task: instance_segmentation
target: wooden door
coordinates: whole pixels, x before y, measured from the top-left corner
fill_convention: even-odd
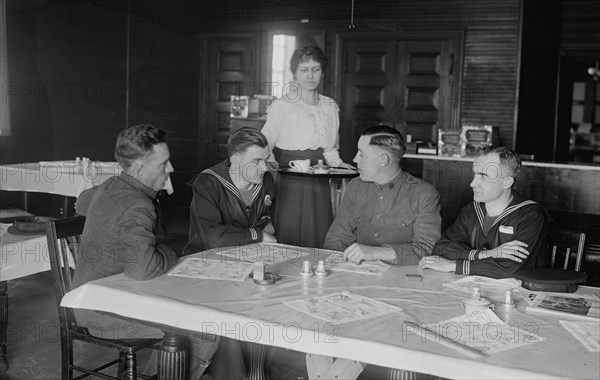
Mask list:
[[[392,121],[394,108],[396,65],[396,45],[395,41],[350,40],[345,42],[342,73],[344,86],[344,97],[340,119],[340,151],[345,162],[350,162],[356,152],[356,145],[361,132],[369,126],[376,125],[383,121]]]
[[[207,35],[204,45],[205,56],[203,60],[204,64],[204,80],[202,84],[202,111],[199,139],[199,147],[202,153],[198,156],[203,157],[200,168],[206,168],[227,158],[227,141],[230,134],[229,122],[230,116],[230,95],[244,95],[250,97],[259,91],[256,87],[257,69],[256,59],[257,55],[256,36],[252,34],[229,34],[227,35]]]
[[[341,106],[341,124],[340,133],[342,157],[347,160],[353,156],[356,149],[356,142],[362,130],[371,125],[387,124],[401,131],[404,135],[411,134],[413,139],[436,143],[438,128],[459,128],[458,116],[459,104],[459,64],[454,64],[455,59],[459,63],[457,51],[459,38],[439,38],[435,37],[403,39],[389,35],[384,38],[379,37],[344,38],[342,45],[344,66],[341,73],[343,86]]]
[[[413,140],[420,140],[428,142],[437,142],[437,132],[438,128],[446,129],[459,126],[453,124],[453,115],[454,107],[458,108],[457,93],[456,88],[452,82],[452,76],[454,52],[454,44],[452,40],[415,40],[415,41],[398,41],[397,70],[397,89],[396,98],[395,121],[402,125],[401,132],[405,135],[410,134]]]

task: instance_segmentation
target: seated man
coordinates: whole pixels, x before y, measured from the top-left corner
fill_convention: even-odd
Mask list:
[[[331,226],[325,239],[324,248],[333,250],[344,251],[344,258],[357,264],[364,260],[385,260],[396,265],[416,265],[422,257],[430,255],[435,243],[440,238],[441,219],[438,193],[433,186],[403,171],[400,167],[400,161],[406,150],[402,135],[396,130],[387,126],[374,126],[363,131],[358,142],[358,152],[354,158],[361,176],[349,182],[337,216]]]
[[[140,125],[123,130],[119,135],[116,143],[115,156],[123,169],[120,175],[109,179],[100,185],[83,192],[77,199],[76,212],[87,217],[79,250],[76,259],[77,265],[72,285],[76,287],[93,280],[119,273],[136,280],[152,279],[165,273],[176,263],[176,253],[168,246],[156,243],[157,217],[154,201],[158,190],[164,189],[165,183],[174,169],[170,162],[170,155],[165,133],[156,127],[148,125]],[[159,329],[89,310],[75,309],[75,315],[79,324],[88,328],[91,334],[109,339],[160,338],[164,335]],[[218,337],[206,334],[195,334],[191,337],[189,379],[200,379],[218,345]]]
[[[248,244],[258,242],[276,242],[271,216],[270,207],[275,198],[276,190],[273,178],[268,170],[266,161],[270,154],[268,142],[263,134],[255,128],[245,127],[233,132],[228,141],[228,151],[230,158],[202,172],[189,183],[193,189],[193,198],[190,208],[191,219],[190,224],[189,242],[184,248],[183,255],[218,247]]]
[[[483,150],[473,163],[474,176],[470,185],[474,194],[474,201],[462,208],[454,224],[449,227],[434,247],[433,254],[439,256],[432,256],[421,259],[420,267],[459,274],[478,275],[496,278],[513,277],[514,272],[521,269],[543,266],[546,231],[546,211],[534,201],[524,199],[514,192],[513,186],[521,171],[521,161],[516,153],[503,147],[490,147]]]

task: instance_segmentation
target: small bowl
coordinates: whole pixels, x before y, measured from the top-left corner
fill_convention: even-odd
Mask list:
[[[282,278],[278,275],[270,272],[265,272],[263,280],[254,280],[252,275],[254,274],[250,273],[249,278],[253,279],[253,280],[255,284],[261,285],[263,286],[272,285],[276,283],[276,281],[280,280]]]

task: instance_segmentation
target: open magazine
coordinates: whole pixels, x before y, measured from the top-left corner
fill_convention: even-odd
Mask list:
[[[529,304],[526,309],[526,313],[533,313],[551,315],[560,318],[597,321],[600,320],[600,301],[597,296],[586,294],[546,293],[530,292],[524,295]]]

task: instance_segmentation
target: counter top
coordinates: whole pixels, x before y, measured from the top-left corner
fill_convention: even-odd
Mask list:
[[[522,161],[523,166],[540,167],[546,167],[559,168],[570,169],[583,170],[600,172],[600,165],[589,164],[583,163],[558,163],[548,162],[526,161]],[[431,155],[405,154],[404,158],[424,159],[429,160],[452,161],[467,162],[471,162],[475,159],[472,157],[451,157]]]

